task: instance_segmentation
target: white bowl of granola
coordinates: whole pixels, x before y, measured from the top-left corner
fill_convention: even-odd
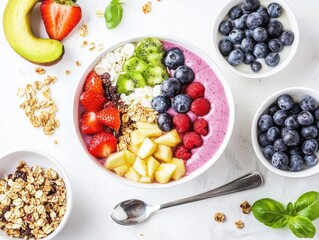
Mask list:
[[[196,177],[213,165],[225,149],[230,138],[234,122],[234,105],[231,91],[227,82],[213,61],[197,48],[184,41],[168,38],[141,37],[128,40],[107,49],[90,64],[79,83],[75,92],[73,105],[74,113],[73,117],[76,134],[82,146],[89,157],[97,166],[114,179],[131,186],[149,188],[160,188],[178,185]],[[187,128],[182,128],[181,118],[186,118],[188,124]],[[165,109],[159,109],[159,104],[161,100],[166,101]],[[169,94],[169,89],[175,83],[178,89]],[[195,125],[200,126],[201,122],[205,129],[201,132]],[[192,137],[197,138],[196,143],[190,143]],[[162,124],[160,118],[166,118]],[[187,105],[186,109],[178,108]],[[168,88],[164,89],[167,82]]]
[[[14,238],[19,239],[43,239],[47,240],[55,238],[59,234],[66,224],[70,216],[72,207],[72,195],[70,183],[65,171],[57,161],[46,153],[36,150],[18,150],[20,151],[11,152],[0,158],[0,238],[6,240]]]

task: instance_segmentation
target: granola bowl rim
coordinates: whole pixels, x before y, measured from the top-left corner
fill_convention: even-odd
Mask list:
[[[126,40],[119,41],[107,48],[94,58],[93,60],[84,71],[80,80],[77,84],[73,97],[73,118],[74,130],[81,147],[89,158],[90,158],[99,169],[114,180],[129,186],[147,189],[161,189],[180,185],[194,179],[209,169],[220,157],[226,148],[231,138],[235,120],[235,106],[232,92],[229,84],[219,66],[215,63],[214,59],[207,55],[202,49],[183,39],[174,36],[168,35],[163,36],[154,34],[155,35],[143,35],[130,38]],[[137,42],[148,37],[152,37],[157,38],[162,41],[168,41],[186,48],[197,55],[207,63],[211,67],[221,83],[224,89],[229,109],[229,120],[227,128],[227,132],[221,144],[216,152],[211,159],[208,160],[205,164],[189,175],[185,176],[178,180],[169,182],[165,184],[155,183],[141,183],[133,181],[117,175],[111,171],[104,168],[88,151],[80,131],[79,120],[79,101],[80,95],[83,89],[84,82],[88,74],[105,54],[125,44],[133,42]]]
[[[28,167],[31,167],[37,165],[44,169],[51,168],[57,172],[59,176],[63,178],[67,191],[67,200],[66,211],[60,223],[56,229],[52,233],[46,237],[41,239],[46,240],[50,240],[56,238],[63,229],[67,223],[71,215],[72,210],[73,206],[73,195],[70,180],[64,167],[51,155],[47,153],[42,150],[33,148],[31,149],[21,149],[9,151],[6,152],[0,156],[0,178],[2,179],[4,176],[14,172],[16,167],[20,161],[24,161]],[[1,239],[5,240],[20,239],[24,238],[12,238],[7,235],[0,229],[0,235]],[[7,161],[13,162],[12,163],[5,165],[2,162]],[[33,162],[32,156],[37,156],[37,160]],[[44,162],[42,161],[46,161],[41,166],[40,162]],[[25,156],[25,160],[24,158],[19,156]]]

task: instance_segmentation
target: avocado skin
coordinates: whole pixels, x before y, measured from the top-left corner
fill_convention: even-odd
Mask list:
[[[41,65],[51,65],[55,64],[61,60],[63,56],[64,52],[64,48],[61,42],[53,39],[48,39],[40,38],[36,37],[32,31],[30,24],[30,15],[32,10],[39,0],[8,0],[4,13],[3,18],[3,27],[6,38],[11,47],[15,50],[14,51],[27,60],[33,63]]]

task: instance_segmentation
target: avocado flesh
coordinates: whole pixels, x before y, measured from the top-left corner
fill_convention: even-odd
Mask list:
[[[64,50],[62,43],[56,40],[51,39],[37,38],[33,33],[30,24],[30,16],[31,12],[34,7],[38,2],[38,0],[8,0],[4,13],[3,18],[3,26],[5,35],[7,40],[13,49],[20,55],[24,58],[32,62],[40,64],[49,64],[57,61],[63,56]]]

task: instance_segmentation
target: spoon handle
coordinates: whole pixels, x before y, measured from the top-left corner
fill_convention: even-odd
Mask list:
[[[237,179],[218,188],[205,192],[201,194],[190,197],[175,201],[167,203],[160,205],[159,209],[163,209],[166,208],[183,204],[189,203],[206,199],[224,195],[250,189],[260,186],[263,182],[263,180],[261,174],[257,172],[253,172],[243,176]]]

